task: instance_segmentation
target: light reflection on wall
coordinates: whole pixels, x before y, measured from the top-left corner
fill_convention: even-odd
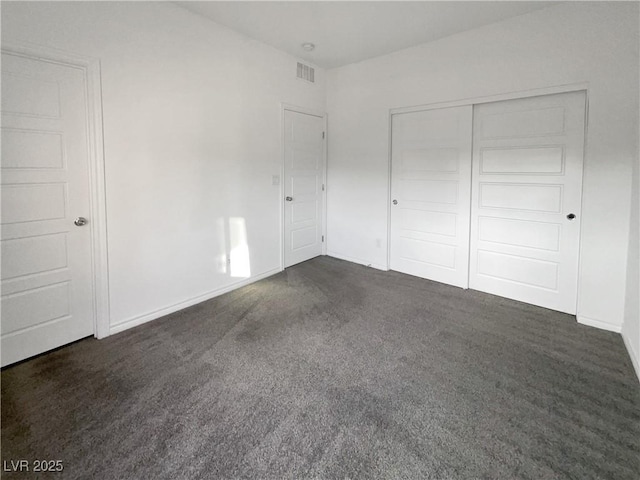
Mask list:
[[[230,258],[230,265],[229,269],[231,277],[247,278],[251,276],[250,265],[250,260],[245,219],[241,217],[231,217],[229,220]]]
[[[216,219],[216,231],[218,235],[218,246],[219,252],[216,256],[216,265],[218,273],[226,274],[228,270],[227,267],[227,237],[226,232],[225,217],[220,217]]]

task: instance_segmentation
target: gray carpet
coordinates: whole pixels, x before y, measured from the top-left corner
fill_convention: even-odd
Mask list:
[[[640,388],[620,336],[577,324],[571,316],[477,292],[463,290],[393,272],[382,272],[323,256],[239,290],[98,342],[90,338],[3,370],[2,375],[2,459],[61,459],[65,470],[49,478],[140,479],[218,478],[290,479],[640,479]]]

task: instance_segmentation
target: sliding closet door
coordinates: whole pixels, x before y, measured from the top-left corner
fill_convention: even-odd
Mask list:
[[[392,115],[392,141],[390,261],[391,269],[405,273],[465,288],[468,284],[469,237],[471,173],[472,106],[453,107]]]
[[[585,116],[585,93],[575,92],[478,105],[474,112],[473,179],[471,236],[470,288],[573,314],[576,310]]]

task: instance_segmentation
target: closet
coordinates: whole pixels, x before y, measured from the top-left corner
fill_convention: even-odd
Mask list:
[[[446,108],[429,108],[392,115],[390,251],[390,269],[465,288],[470,288],[572,314],[576,313],[586,98],[585,91],[573,92]]]

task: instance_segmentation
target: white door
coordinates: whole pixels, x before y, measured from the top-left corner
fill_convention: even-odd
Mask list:
[[[471,239],[470,288],[572,314],[576,311],[585,117],[585,93],[576,92],[478,105],[474,112],[473,183]]]
[[[324,118],[285,109],[284,122],[284,229],[284,266],[287,267],[318,256],[322,254],[323,232],[324,151]]]
[[[464,288],[468,286],[469,233],[471,172],[472,106],[457,107],[398,114],[392,116],[392,144],[390,258],[390,269]]]
[[[1,357],[3,366],[93,334],[94,317],[91,266],[90,227],[73,225],[76,217],[87,217],[89,213],[89,195],[86,90],[83,71],[74,68],[4,52],[2,56],[1,133],[2,146],[1,225]]]

